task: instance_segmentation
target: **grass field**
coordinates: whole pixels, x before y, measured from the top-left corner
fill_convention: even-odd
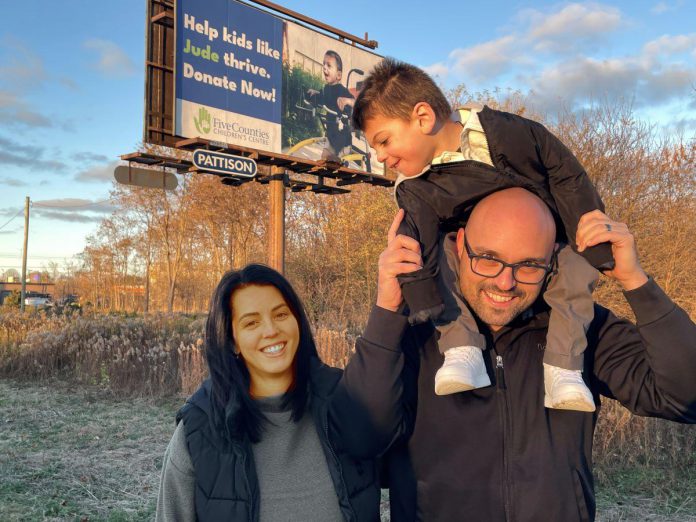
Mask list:
[[[108,521],[151,520],[154,516],[161,458],[174,427],[173,418],[182,400],[116,399],[108,392],[97,387],[74,387],[57,381],[29,384],[0,379],[0,521],[33,520]],[[692,476],[663,478],[664,471],[624,470],[601,470],[602,480],[598,486],[598,521],[656,521],[671,522],[696,521],[696,471]],[[678,491],[662,491],[659,484],[674,484],[676,479],[680,486]]]

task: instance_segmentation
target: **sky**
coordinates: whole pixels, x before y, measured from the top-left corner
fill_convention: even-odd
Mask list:
[[[20,268],[24,226],[22,213],[25,197],[30,196],[29,269],[42,269],[51,260],[63,265],[84,249],[87,236],[96,232],[99,221],[113,212],[107,201],[119,155],[135,151],[142,139],[146,0],[91,1],[85,0],[25,0],[21,2],[4,2],[0,39],[0,276],[7,268]],[[493,0],[474,2],[444,0],[436,2],[355,0],[337,4],[323,0],[284,0],[281,5],[353,34],[379,41],[378,54],[392,56],[424,68],[447,88],[464,84],[471,93],[494,88],[520,90],[535,107],[551,111],[560,104],[578,109],[596,99],[631,99],[639,117],[669,130],[678,129],[693,137],[696,124],[696,0],[576,2]]]

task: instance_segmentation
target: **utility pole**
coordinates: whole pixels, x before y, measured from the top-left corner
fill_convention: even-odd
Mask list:
[[[271,179],[269,183],[270,215],[270,224],[269,259],[268,264],[273,268],[282,274],[284,273],[284,253],[285,247],[284,243],[285,233],[285,189],[284,185],[285,169],[274,166],[271,169]]]
[[[23,247],[22,268],[21,291],[21,299],[20,308],[23,313],[25,310],[26,287],[27,267],[27,250],[28,246],[29,214],[30,198],[26,195],[24,214],[25,218],[24,231],[24,242]]]

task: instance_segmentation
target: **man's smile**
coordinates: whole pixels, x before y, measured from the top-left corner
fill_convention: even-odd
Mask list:
[[[497,303],[506,303],[512,300],[516,296],[512,295],[503,295],[488,291],[485,290],[483,291],[488,298]]]

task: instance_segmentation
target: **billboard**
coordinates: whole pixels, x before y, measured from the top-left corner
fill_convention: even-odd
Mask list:
[[[175,87],[174,134],[184,138],[198,137],[274,153],[281,153],[311,160],[330,160],[347,167],[379,175],[383,174],[383,165],[376,162],[376,156],[361,133],[352,128],[350,117],[353,102],[360,89],[365,76],[381,57],[265,11],[233,0],[177,0],[175,19]]]

